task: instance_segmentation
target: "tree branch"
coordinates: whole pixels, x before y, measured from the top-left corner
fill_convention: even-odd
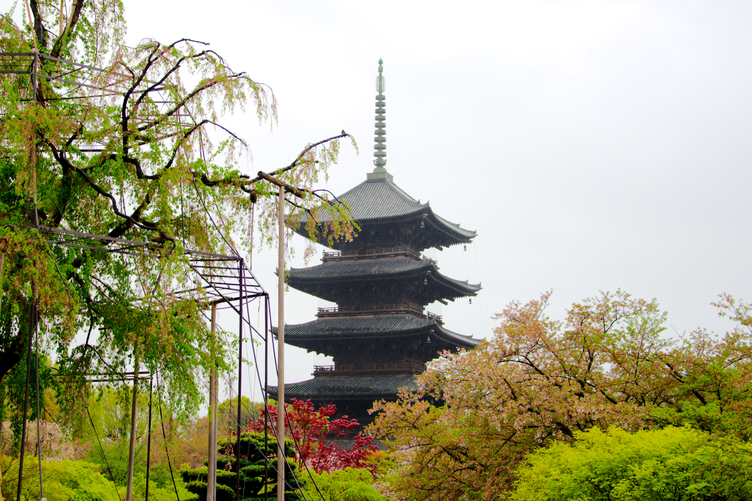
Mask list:
[[[56,40],[50,53],[51,57],[59,58],[65,41],[73,31],[79,19],[83,6],[84,0],[74,0],[71,13],[66,25],[66,27],[60,37]],[[32,4],[36,2],[32,0]]]
[[[317,147],[335,140],[346,137],[353,137],[343,130],[340,134],[317,142],[310,145],[303,149],[303,150],[292,163],[287,166],[274,171],[269,174],[271,176],[277,176],[296,167],[306,154]],[[251,184],[260,181],[262,178],[259,172],[259,176],[250,181]]]

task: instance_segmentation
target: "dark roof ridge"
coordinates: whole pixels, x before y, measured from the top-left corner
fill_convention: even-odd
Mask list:
[[[289,268],[290,279],[297,275],[294,280],[306,281],[347,280],[354,280],[377,276],[397,276],[405,274],[411,274],[428,268],[441,281],[460,290],[464,294],[471,294],[481,289],[481,284],[470,284],[468,280],[460,280],[452,278],[440,272],[436,262],[428,259],[417,259],[406,256],[398,256],[394,257],[381,257],[359,260],[328,261],[315,266],[300,268]],[[382,271],[375,264],[384,264]],[[394,269],[388,270],[390,264]],[[339,274],[331,273],[338,270]],[[328,274],[325,270],[329,270]]]

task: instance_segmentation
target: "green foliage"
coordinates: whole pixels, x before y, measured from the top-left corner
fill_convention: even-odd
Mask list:
[[[88,393],[88,409],[91,421],[86,413],[61,416],[61,420],[66,424],[73,437],[85,439],[96,442],[97,438],[113,445],[123,439],[127,440],[130,434],[130,418],[133,388],[129,385],[100,386]],[[142,383],[137,398],[137,430],[144,430],[148,428],[148,418],[149,404],[148,383]],[[92,429],[92,421],[96,429]]]
[[[111,441],[107,440],[101,443],[101,448],[96,441],[92,442],[92,446],[89,451],[86,459],[91,463],[96,465],[101,473],[117,485],[125,485],[127,480],[129,448],[129,443],[128,438],[124,437],[120,439]],[[145,458],[146,452],[139,446],[134,462],[134,477],[137,476],[145,477],[146,469]],[[153,473],[154,465],[150,469],[150,475],[152,481],[154,480]]]
[[[104,440],[100,445],[94,438],[87,454],[87,461],[96,466],[99,472],[121,490],[125,488],[127,481],[129,446],[128,434]],[[178,475],[176,466],[173,464],[175,482],[174,486],[168,461],[154,462],[155,456],[158,451],[157,436],[152,440],[152,463],[149,469],[149,500],[168,501],[185,500],[191,497],[189,490],[182,478]],[[144,494],[146,489],[146,443],[140,442],[136,450],[134,465],[134,492]],[[178,497],[175,493],[176,486],[178,491]]]
[[[21,433],[24,417],[23,410],[24,406],[26,383],[26,364],[19,364],[11,369],[0,388],[0,394],[3,398],[0,407],[0,418],[9,421],[13,439],[13,451],[17,452],[20,448]],[[39,406],[43,420],[47,417],[42,409],[48,405],[45,393],[41,391],[46,386],[55,386],[54,376],[52,376],[51,365],[47,357],[42,353],[39,358],[39,373],[40,385]],[[37,395],[37,388],[34,382],[37,376],[37,368],[33,354],[29,371],[29,407],[26,417],[30,422],[37,419],[36,405]]]
[[[42,461],[42,473],[44,485],[44,494],[48,501],[120,501],[116,485],[101,474],[95,464],[79,461],[66,460],[57,461]],[[37,460],[32,456],[27,456],[24,466],[24,479],[22,485],[21,499],[32,500],[40,498],[39,474]],[[2,495],[4,499],[16,499],[16,492],[18,476],[18,461],[3,457],[2,462],[4,472],[2,486]]]
[[[660,359],[666,368],[665,373],[675,386],[676,396],[671,405],[650,408],[651,419],[658,424],[679,426],[686,424],[714,434],[732,435],[746,441],[752,441],[752,306],[736,299],[727,294],[720,294],[718,302],[712,304],[718,308],[719,316],[726,317],[736,323],[735,329],[719,336],[699,329],[680,341],[674,349],[661,354]]]
[[[201,500],[205,500],[206,498],[208,485],[206,481],[195,480],[187,483],[187,489]],[[217,501],[233,501],[235,498],[235,489],[223,483],[218,483],[216,486],[216,497]]]
[[[331,501],[383,501],[387,499],[377,491],[373,486],[374,479],[371,473],[363,469],[347,468],[329,473],[323,472],[319,474],[310,471],[310,481],[303,487],[302,492],[307,499],[314,500]],[[309,472],[300,475],[308,478]]]
[[[226,399],[217,406],[218,426],[220,436],[230,436],[236,432],[238,423],[237,418],[237,397]],[[241,417],[239,421],[241,429],[245,428],[251,419],[258,419],[261,415],[261,411],[264,407],[264,403],[252,402],[247,396],[242,396],[241,401]]]
[[[743,500],[752,498],[752,445],[735,440],[726,439],[688,428],[668,427],[660,430],[644,430],[632,433],[616,428],[603,432],[597,428],[578,434],[576,441],[570,444],[559,442],[529,455],[520,471],[516,489],[510,499],[516,501],[562,501],[567,500],[612,501],[678,501]]]
[[[195,498],[176,473],[175,484],[177,487],[177,496],[175,489],[168,475],[167,482],[162,483],[154,482],[150,474],[149,488],[148,497],[150,501],[195,501]],[[146,500],[146,483],[145,476],[142,475],[134,476],[134,480],[133,491],[135,500],[142,499]],[[121,495],[124,499],[125,487],[119,486]],[[152,474],[154,469],[152,465]]]

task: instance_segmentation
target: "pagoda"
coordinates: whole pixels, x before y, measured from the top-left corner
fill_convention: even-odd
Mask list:
[[[288,344],[333,357],[334,366],[315,366],[312,380],[285,385],[285,399],[311,400],[316,406],[335,404],[339,414],[356,419],[364,426],[374,419],[367,413],[375,400],[394,400],[400,388],[414,386],[414,377],[425,370],[425,364],[444,350],[471,349],[481,341],[446,329],[441,317],[425,311],[425,306],[436,301],[445,305],[458,298],[476,296],[481,286],[450,278],[440,273],[437,262],[420,255],[428,248],[442,248],[469,243],[477,235],[436,215],[428,203],[417,201],[397,186],[386,169],[386,145],[383,61],[379,60],[376,103],[375,169],[364,182],[337,198],[349,204],[351,215],[361,228],[354,240],[328,242],[322,237],[318,242],[333,249],[323,254],[322,265],[290,270],[287,280],[289,286],[322,299],[336,303],[335,307],[319,308],[316,320],[298,325],[285,325],[285,340]],[[297,232],[308,238],[304,220]],[[269,387],[268,392],[274,399],[277,394],[277,387]],[[328,221],[320,220],[321,230]]]

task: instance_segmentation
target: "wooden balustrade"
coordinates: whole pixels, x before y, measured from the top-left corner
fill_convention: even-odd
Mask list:
[[[342,317],[365,316],[371,316],[393,314],[412,314],[424,318],[433,319],[443,326],[443,316],[428,312],[424,312],[423,308],[417,305],[400,303],[398,304],[386,304],[368,305],[364,307],[344,306],[323,307],[318,308],[317,317],[321,318],[326,317]]]
[[[312,375],[317,377],[328,376],[361,375],[372,373],[377,375],[392,374],[418,374],[424,371],[426,365],[413,361],[401,361],[397,362],[365,362],[358,364],[314,365],[314,371]]]
[[[358,250],[346,251],[328,251],[323,253],[322,261],[325,262],[336,260],[348,260],[371,259],[381,257],[411,257],[415,259],[421,259],[420,253],[411,248],[402,246],[403,247],[389,247],[373,249],[363,252]]]

